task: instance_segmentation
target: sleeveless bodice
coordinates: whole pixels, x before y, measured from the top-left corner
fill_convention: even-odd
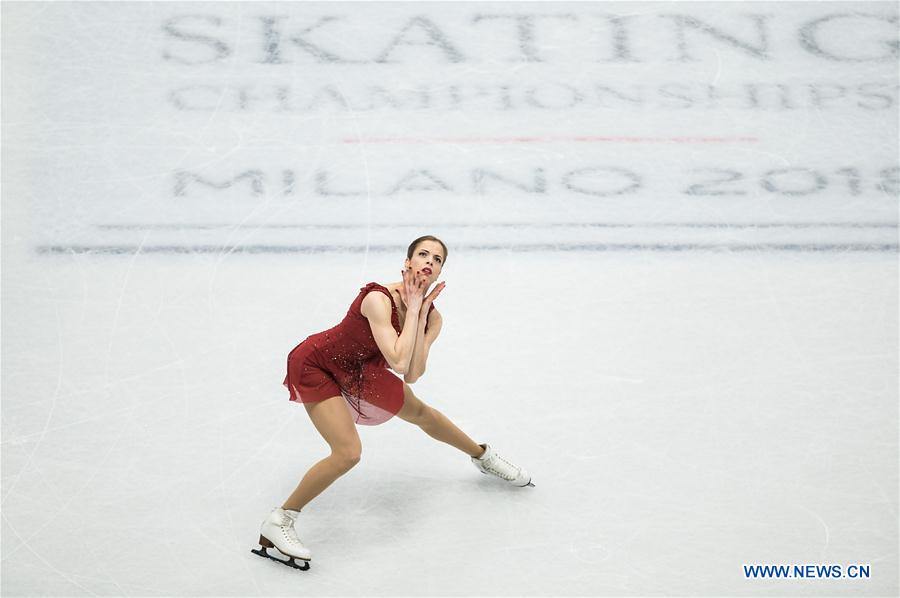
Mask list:
[[[382,292],[390,298],[392,307],[391,322],[398,336],[403,332],[399,319],[399,313],[390,290],[378,283],[372,282],[361,288],[359,294],[350,306],[343,320],[334,327],[308,337],[306,342],[311,343],[323,359],[325,365],[335,366],[345,371],[357,370],[363,362],[374,360],[383,360],[383,367],[388,367],[374,338],[368,319],[361,313],[361,304],[366,295],[373,290]],[[429,312],[435,308],[433,303],[429,308]]]

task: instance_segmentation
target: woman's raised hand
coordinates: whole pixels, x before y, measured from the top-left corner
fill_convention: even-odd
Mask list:
[[[426,277],[421,275],[417,272],[412,272],[410,268],[402,270],[403,278],[403,284],[400,289],[401,297],[406,305],[408,311],[417,311],[421,308],[427,286],[425,281]]]
[[[427,297],[424,298],[421,308],[421,312],[420,315],[425,318],[432,303],[437,297],[444,288],[446,283],[442,281],[443,282],[438,283]]]

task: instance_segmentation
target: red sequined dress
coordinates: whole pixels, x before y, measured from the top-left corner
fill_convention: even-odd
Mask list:
[[[317,402],[339,395],[343,396],[355,422],[364,425],[375,425],[383,423],[398,413],[404,403],[403,380],[388,369],[388,365],[376,343],[368,320],[361,312],[361,302],[370,291],[384,292],[391,300],[392,307],[391,322],[399,337],[401,330],[398,310],[390,291],[379,283],[371,282],[362,288],[342,321],[331,329],[309,336],[290,352],[287,359],[287,374],[283,383],[290,392],[290,400],[304,403]],[[428,313],[435,307],[432,303]]]

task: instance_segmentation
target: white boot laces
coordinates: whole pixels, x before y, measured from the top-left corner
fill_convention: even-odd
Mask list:
[[[491,460],[483,464],[484,468],[499,477],[507,481],[512,481],[518,476],[518,468],[499,455],[495,454]]]
[[[280,527],[283,537],[290,543],[302,546],[302,542],[300,539],[294,526],[295,520],[288,514],[286,512],[282,512],[282,521]]]

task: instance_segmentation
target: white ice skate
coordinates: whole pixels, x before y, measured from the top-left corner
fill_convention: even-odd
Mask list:
[[[479,445],[485,448],[484,454],[480,457],[472,457],[471,459],[474,465],[484,474],[492,474],[515,486],[523,487],[526,486],[535,486],[531,482],[531,476],[527,471],[514,465],[494,451],[490,445]]]
[[[274,560],[288,566],[303,570],[308,570],[311,557],[311,551],[305,547],[296,532],[295,525],[299,512],[280,508],[275,508],[261,525],[259,542],[262,548],[250,551],[255,554]],[[279,559],[267,553],[267,548],[274,548],[289,558],[287,560]],[[294,560],[296,558],[305,562],[299,566]]]

